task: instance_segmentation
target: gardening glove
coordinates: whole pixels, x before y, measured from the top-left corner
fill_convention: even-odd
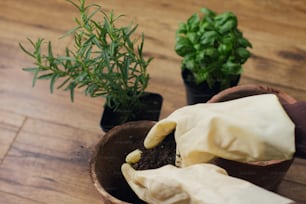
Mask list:
[[[149,149],[156,146],[170,133],[175,130],[175,138],[177,146],[177,152],[181,157],[181,166],[187,166],[198,163],[207,162],[217,156],[225,159],[243,162],[248,162],[278,160],[287,160],[291,159],[295,151],[294,134],[294,125],[284,110],[277,97],[273,94],[264,94],[262,95],[251,96],[225,102],[215,103],[207,103],[187,106],[177,110],[164,119],[155,124],[146,137],[144,142],[144,146]]]
[[[135,170],[128,164],[126,163],[122,165],[122,173],[130,186],[140,199],[151,204],[219,204],[223,203],[232,204],[256,204],[260,203],[279,204],[284,204],[293,203],[293,201],[261,188],[244,180],[228,176],[225,170],[214,165],[205,163],[193,165],[185,168],[178,168],[171,165],[167,165],[157,169],[145,170]]]

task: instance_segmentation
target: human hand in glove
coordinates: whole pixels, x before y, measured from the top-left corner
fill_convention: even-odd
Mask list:
[[[155,147],[169,134],[175,129],[175,138],[177,146],[177,151],[181,157],[183,167],[198,163],[207,162],[216,156],[227,159],[244,162],[280,160],[286,160],[291,159],[295,151],[294,136],[294,125],[284,110],[277,97],[272,93],[247,97],[230,101],[217,103],[209,103],[187,106],[177,110],[164,119],[155,124],[146,137],[144,142],[144,146],[149,149]]]
[[[128,164],[122,164],[122,172],[129,185],[138,196],[141,199],[150,204],[219,204],[223,203],[232,204],[256,204],[260,203],[279,204],[286,204],[293,203],[293,201],[261,188],[244,180],[228,176],[225,170],[212,164],[203,163],[201,164],[197,164],[184,168],[178,168],[171,165],[167,165],[157,169],[147,170],[135,170]]]

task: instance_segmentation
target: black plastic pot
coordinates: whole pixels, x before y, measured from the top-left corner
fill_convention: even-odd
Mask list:
[[[142,103],[137,110],[131,110],[133,109],[126,110],[114,111],[110,108],[107,106],[105,106],[102,115],[100,123],[100,127],[101,127],[103,131],[107,132],[115,126],[131,121],[147,120],[154,121],[158,121],[160,115],[163,99],[161,95],[156,93],[146,92],[141,96],[140,100]],[[129,115],[133,117],[131,117],[127,119],[125,118],[128,114]]]
[[[224,87],[223,89],[220,83],[216,83],[214,87],[210,88],[209,87],[207,83],[205,82],[198,84],[196,83],[192,74],[188,69],[183,69],[182,72],[182,77],[184,82],[186,93],[187,105],[191,105],[199,103],[205,103],[215,95],[221,91],[225,89]],[[238,76],[234,76],[232,82],[231,80],[230,87],[231,87],[235,86],[239,83],[240,77],[240,75],[236,75]],[[230,88],[229,87],[225,87],[228,88]]]

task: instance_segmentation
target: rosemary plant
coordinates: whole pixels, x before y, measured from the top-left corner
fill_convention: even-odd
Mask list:
[[[35,60],[35,66],[30,68],[24,68],[23,71],[33,72],[33,87],[37,80],[50,80],[50,91],[52,94],[55,88],[70,91],[70,97],[73,102],[74,98],[74,93],[76,88],[80,88],[84,89],[85,94],[93,97],[102,96],[106,98],[106,105],[115,111],[119,111],[132,110],[140,104],[139,98],[144,92],[148,84],[149,78],[147,71],[147,67],[153,58],[145,59],[143,55],[144,36],[138,37],[133,37],[138,25],[130,25],[120,27],[116,26],[118,20],[123,17],[122,15],[116,16],[112,11],[108,14],[102,11],[101,6],[94,4],[86,5],[86,0],[79,0],[79,5],[71,0],[66,0],[79,10],[80,17],[75,18],[76,27],[67,32],[63,37],[69,36],[73,36],[74,44],[74,48],[66,48],[63,55],[54,55],[51,41],[47,42],[43,39],[39,39],[35,42],[30,39],[28,39],[33,49],[27,49],[20,43],[20,47],[24,52]],[[102,13],[102,21],[97,21],[93,18]],[[42,50],[46,50],[45,54]]]
[[[250,52],[246,49],[253,46],[251,44],[245,37],[244,39],[242,32],[236,27],[238,26],[237,17],[231,12],[226,12],[221,14],[217,14],[213,11],[202,7],[201,12],[205,15],[201,17],[196,13],[191,16],[186,22],[180,24],[176,34],[176,43],[175,50],[178,55],[183,57],[182,64],[182,69],[187,69],[193,73],[196,83],[207,82],[209,87],[213,87],[215,83],[220,83],[223,88],[228,87],[233,76],[241,74],[242,70],[242,64],[244,64],[250,56]]]

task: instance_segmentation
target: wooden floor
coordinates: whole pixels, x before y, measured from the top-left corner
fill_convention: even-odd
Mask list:
[[[20,68],[32,66],[32,61],[18,48],[18,42],[25,43],[27,38],[35,39],[42,37],[53,42],[56,48],[55,52],[61,53],[63,49],[71,44],[71,39],[58,40],[61,35],[74,26],[73,18],[77,15],[76,10],[63,0],[0,0],[0,204],[7,204],[99,204],[103,203],[91,182],[88,170],[88,161],[95,144],[104,134],[98,126],[104,102],[103,98],[92,99],[83,95],[81,91],[77,93],[75,102],[71,104],[68,93],[59,90],[53,94],[49,94],[49,81],[40,81],[35,88],[31,87],[31,74],[23,72]],[[216,0],[184,0],[176,1],[154,0],[99,0],[89,2],[100,3],[108,12],[112,9],[118,14],[126,14],[126,22],[134,21],[139,24],[138,33],[145,32],[145,55],[155,57],[149,69],[151,80],[148,90],[163,94],[164,100],[161,118],[165,117],[174,110],[185,105],[185,94],[180,75],[180,58],[174,53],[175,34],[178,24],[202,7],[207,7],[220,12],[231,10],[237,14],[239,21],[239,27],[253,44],[252,56],[246,64],[240,84],[264,84],[285,91],[299,100],[306,100],[306,0],[234,0],[230,1]],[[306,202],[306,160],[297,158],[280,187],[279,193],[297,201]]]

